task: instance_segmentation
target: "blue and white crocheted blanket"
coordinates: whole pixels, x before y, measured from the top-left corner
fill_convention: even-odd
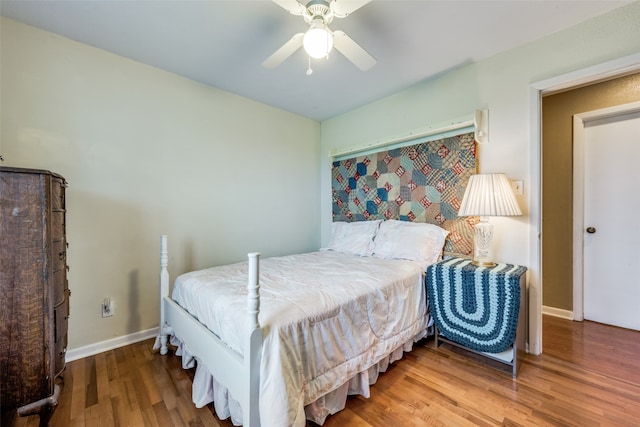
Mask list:
[[[525,267],[500,263],[493,267],[478,267],[471,265],[471,259],[452,258],[430,266],[427,271],[427,285],[429,306],[439,331],[444,337],[477,351],[496,353],[507,350],[514,341],[517,328],[520,302],[520,276],[527,271]]]

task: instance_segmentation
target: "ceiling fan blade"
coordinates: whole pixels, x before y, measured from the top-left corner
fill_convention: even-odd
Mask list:
[[[278,66],[298,49],[302,46],[303,38],[304,34],[301,33],[296,34],[288,41],[268,58],[261,65],[266,68],[274,68]]]
[[[333,33],[334,37],[334,47],[344,55],[348,59],[357,66],[360,70],[365,71],[376,65],[377,60],[348,36],[343,32],[338,30]]]
[[[286,10],[290,13],[294,15],[303,15],[306,9],[302,4],[295,0],[273,0],[273,2],[277,4],[281,7]]]
[[[343,18],[347,16],[351,13],[365,5],[372,0],[335,0],[331,3],[331,7],[335,16],[339,18]]]

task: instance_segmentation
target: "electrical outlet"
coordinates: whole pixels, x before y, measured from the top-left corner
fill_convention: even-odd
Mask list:
[[[101,306],[102,312],[102,317],[109,317],[114,315],[114,306],[113,301],[109,297],[105,298]]]
[[[518,195],[523,195],[523,181],[521,180],[516,180],[518,181],[513,181],[511,182],[512,188],[515,194]]]

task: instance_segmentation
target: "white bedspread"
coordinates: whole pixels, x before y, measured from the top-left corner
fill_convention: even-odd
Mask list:
[[[264,342],[262,349],[260,410],[262,426],[305,426],[304,406],[342,385],[357,374],[369,368],[413,338],[423,336],[427,328],[426,295],[423,274],[427,265],[410,261],[355,256],[328,251],[260,260],[260,324],[263,328]],[[176,279],[172,298],[240,354],[248,332],[247,300],[247,262],[186,273]]]

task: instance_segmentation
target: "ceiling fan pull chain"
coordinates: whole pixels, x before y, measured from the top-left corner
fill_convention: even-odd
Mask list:
[[[311,68],[311,56],[308,56],[308,68],[306,72],[307,75],[310,75],[314,72],[313,71]]]
[[[326,38],[326,52],[327,50],[326,56],[327,61],[329,58],[329,54],[333,46],[333,34],[332,34],[329,29],[329,37]]]

